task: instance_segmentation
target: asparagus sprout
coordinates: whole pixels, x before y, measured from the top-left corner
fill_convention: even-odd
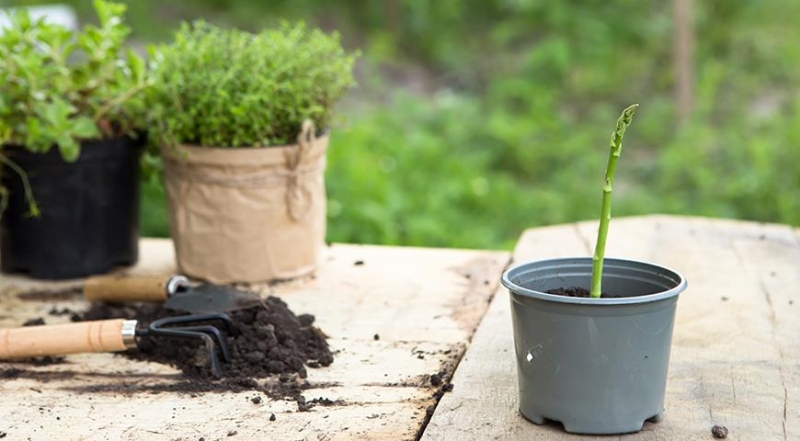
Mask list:
[[[612,134],[610,144],[610,153],[604,179],[601,212],[597,240],[593,258],[593,263],[592,280],[590,293],[590,297],[597,298],[601,297],[602,287],[602,280],[603,262],[609,223],[611,218],[611,199],[616,163],[620,156],[622,148],[622,142],[625,131],[632,121],[634,114],[638,108],[638,104],[633,104],[625,109],[622,113],[617,122],[615,131]]]

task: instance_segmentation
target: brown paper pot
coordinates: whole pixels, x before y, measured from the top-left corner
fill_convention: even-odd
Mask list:
[[[287,146],[259,148],[217,148],[186,146],[164,148],[165,180],[170,216],[171,235],[174,241],[178,267],[183,274],[217,283],[252,282],[294,278],[314,272],[324,243],[326,223],[326,204],[324,182],[325,155],[328,135]]]

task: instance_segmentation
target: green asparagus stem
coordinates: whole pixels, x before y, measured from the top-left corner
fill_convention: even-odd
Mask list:
[[[617,162],[622,150],[622,139],[627,128],[630,124],[634,114],[638,108],[638,104],[633,104],[625,109],[622,113],[617,122],[616,128],[611,137],[610,146],[610,152],[604,180],[601,213],[597,241],[593,257],[593,267],[590,297],[597,298],[601,297],[602,287],[602,280],[603,262],[609,223],[611,216],[611,198],[613,181]]]

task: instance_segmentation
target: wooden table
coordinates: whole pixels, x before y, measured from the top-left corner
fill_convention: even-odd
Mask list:
[[[143,392],[147,386],[175,382],[176,370],[105,354],[69,356],[68,363],[41,367],[20,366],[25,372],[12,380],[0,378],[0,431],[10,440],[91,439],[204,440],[228,439],[325,440],[550,440],[614,439],[566,435],[553,425],[535,426],[517,413],[517,386],[507,291],[497,285],[500,274],[511,258],[503,252],[333,245],[317,277],[271,287],[258,287],[263,293],[281,296],[296,313],[313,313],[337,354],[333,366],[309,370],[307,398],[324,397],[344,404],[298,413],[296,403],[270,400],[252,404],[253,393],[206,393],[193,397],[187,394]],[[613,220],[607,255],[654,261],[683,272],[690,285],[679,301],[664,422],[646,425],[641,433],[619,437],[626,440],[710,440],[713,424],[727,425],[733,440],[800,440],[800,302],[800,232],[787,226],[668,216],[649,216]],[[526,230],[513,254],[516,261],[563,256],[588,256],[593,245],[596,223],[589,222]],[[51,307],[86,308],[80,297],[46,301],[25,299],[25,291],[74,286],[80,281],[47,284],[5,275],[0,281],[0,326],[14,326],[29,318],[44,316],[50,324],[66,318],[48,316]],[[142,261],[132,272],[166,274],[174,271],[171,244],[165,240],[143,240]],[[437,403],[428,376],[443,369],[450,371],[461,358],[452,380],[454,388]],[[426,427],[426,408],[437,406]]]
[[[442,370],[453,371],[498,286],[498,276],[511,258],[507,252],[341,245],[331,246],[316,277],[275,286],[255,287],[264,293],[280,296],[295,313],[313,313],[317,324],[327,335],[336,360],[329,368],[307,369],[311,389],[304,392],[307,399],[322,397],[341,403],[330,407],[318,406],[300,413],[296,402],[264,400],[254,405],[255,392],[190,394],[158,391],[159,386],[176,382],[177,371],[163,365],[138,362],[109,354],[69,355],[67,363],[38,367],[16,364],[0,364],[0,433],[7,434],[1,441],[22,440],[224,440],[414,440],[427,420],[426,409],[436,404],[436,388],[430,384],[429,376]],[[32,290],[55,290],[79,285],[81,281],[45,283],[4,275],[0,281],[0,326],[17,326],[27,319],[41,316],[50,324],[69,320],[47,314],[53,308],[82,310],[89,306],[78,295],[60,299],[55,295],[43,295],[44,299],[30,300]],[[175,272],[172,244],[167,240],[144,239],[141,244],[141,263],[131,272],[142,274],[170,274]],[[3,370],[13,366],[23,371],[12,379],[3,379]]]
[[[786,226],[733,221],[665,216],[649,216],[612,220],[607,256],[653,261],[678,270],[687,278],[689,286],[679,299],[666,395],[664,420],[658,424],[646,423],[643,432],[617,437],[587,437],[563,434],[555,425],[536,426],[519,416],[516,373],[507,290],[499,289],[453,379],[454,391],[443,396],[421,440],[448,440],[471,441],[506,440],[510,441],[615,439],[657,441],[712,440],[711,427],[724,424],[730,431],[727,439],[747,441],[800,440],[800,231]],[[532,229],[524,233],[513,254],[516,262],[546,258],[590,255],[596,235],[595,222]]]

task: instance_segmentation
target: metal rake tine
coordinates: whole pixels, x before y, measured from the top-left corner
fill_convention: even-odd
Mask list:
[[[172,317],[167,317],[153,321],[148,327],[148,335],[156,335],[189,338],[199,338],[203,340],[214,375],[218,379],[222,377],[222,368],[216,353],[213,336],[216,340],[226,362],[231,362],[230,352],[223,337],[215,326],[207,325],[184,326],[166,327],[170,325],[175,325],[213,320],[218,320],[222,322],[229,333],[235,332],[235,326],[229,316],[223,313],[208,313],[210,314],[191,315]]]
[[[225,327],[225,331],[232,335],[236,334],[237,330],[235,325],[231,318],[226,314],[221,312],[217,313],[212,313],[193,315],[188,315],[162,318],[151,322],[150,327],[156,326],[155,327],[160,328],[165,325],[171,325],[192,322],[215,320],[221,321]]]
[[[173,328],[166,328],[169,329],[176,329],[184,331],[204,333],[214,338],[221,351],[223,359],[227,363],[231,363],[231,358],[229,349],[220,331],[216,327],[208,325],[204,325],[200,326],[183,327]]]
[[[217,379],[222,378],[222,369],[218,358],[216,354],[214,342],[210,336],[202,332],[190,331],[185,331],[180,328],[168,328],[164,329],[156,328],[155,329],[151,323],[150,330],[150,335],[156,335],[189,338],[199,338],[203,340],[214,375]]]

